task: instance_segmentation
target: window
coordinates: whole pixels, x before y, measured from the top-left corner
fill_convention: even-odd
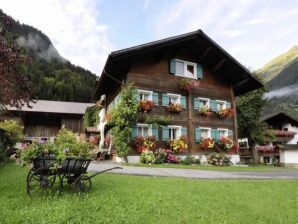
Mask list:
[[[167,93],[167,94],[169,98],[169,104],[180,104],[180,95]]]
[[[139,95],[138,99],[141,100],[147,101],[148,100],[152,100],[152,91],[142,90],[138,90],[138,97]]]
[[[152,135],[152,134],[151,131],[152,133],[151,127],[147,124],[137,124],[137,136],[147,137]]]
[[[181,126],[168,126],[169,130],[168,133],[168,137],[170,140],[174,140],[180,137],[181,135]]]
[[[209,108],[210,106],[210,99],[206,98],[200,98],[199,96],[199,100],[200,104],[199,106],[200,108],[205,107]]]
[[[197,69],[196,71],[197,64],[195,63],[179,60],[176,59],[176,75],[180,76],[184,76],[185,77],[197,79]]]
[[[228,137],[228,129],[223,129],[219,128],[217,129],[219,134],[219,138],[226,137]]]
[[[217,108],[218,111],[225,109],[226,109],[226,101],[224,101],[216,100]]]
[[[206,139],[207,138],[211,138],[211,128],[200,127],[201,133],[201,138]]]

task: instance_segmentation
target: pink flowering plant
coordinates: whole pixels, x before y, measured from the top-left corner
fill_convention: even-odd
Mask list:
[[[184,91],[190,92],[191,90],[199,87],[200,81],[193,79],[188,78],[184,78],[182,79],[181,79],[179,84],[179,88]]]

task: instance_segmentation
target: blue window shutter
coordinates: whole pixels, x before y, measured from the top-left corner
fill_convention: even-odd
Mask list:
[[[217,129],[211,129],[211,137],[214,141],[218,141],[219,140],[219,136],[218,131]]]
[[[162,96],[162,106],[168,106],[169,104],[169,99],[168,95],[163,93]]]
[[[155,136],[156,138],[157,141],[159,137],[158,134],[158,129],[159,128],[155,127],[153,128],[152,129],[152,136]]]
[[[194,98],[194,109],[197,110],[200,108],[200,100],[198,98]]]
[[[171,59],[170,62],[170,72],[171,74],[175,74],[176,72],[176,59]]]
[[[137,128],[135,125],[132,129],[131,134],[131,140],[135,140],[135,139],[137,136]]]
[[[228,130],[228,136],[233,138],[233,130]]]
[[[152,95],[152,100],[157,107],[158,105],[158,93],[157,92],[153,92]]]
[[[182,108],[186,108],[186,97],[184,96],[180,96],[180,103],[182,107]]]
[[[195,128],[195,142],[198,143],[201,141],[201,129],[199,128]]]
[[[203,69],[201,65],[197,64],[196,69],[197,67],[197,77],[198,79],[202,79],[203,77]]]
[[[187,128],[186,127],[182,127],[181,130],[181,134],[182,136],[186,136],[187,138]]]
[[[215,100],[210,100],[210,106],[211,110],[217,112],[218,111],[217,108],[217,104]]]
[[[229,109],[231,108],[231,103],[230,102],[226,102],[226,108]]]
[[[162,130],[162,141],[167,141],[169,138],[169,128],[167,127],[163,127]]]

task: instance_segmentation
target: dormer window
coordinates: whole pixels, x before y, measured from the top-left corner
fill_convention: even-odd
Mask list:
[[[194,78],[192,79],[202,78],[202,67],[199,65],[195,63],[178,59],[172,59],[170,63],[170,73],[171,73],[177,76],[181,76],[187,78]]]

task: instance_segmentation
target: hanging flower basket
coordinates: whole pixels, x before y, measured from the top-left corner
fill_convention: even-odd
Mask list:
[[[182,79],[181,79],[179,84],[179,88],[184,91],[190,92],[191,90],[199,87],[200,81],[193,79],[188,78],[184,78]]]
[[[170,103],[167,107],[167,111],[171,113],[180,113],[182,111],[182,107],[181,104],[174,104]]]
[[[147,100],[141,100],[139,103],[139,108],[140,108],[142,112],[149,112],[153,109],[154,105],[153,101]]]
[[[221,109],[223,110],[219,110],[217,113],[218,117],[221,119],[223,119],[233,115],[233,110],[231,109]]]
[[[210,149],[214,149],[215,143],[211,138],[204,138],[201,140],[200,147],[206,150]]]

